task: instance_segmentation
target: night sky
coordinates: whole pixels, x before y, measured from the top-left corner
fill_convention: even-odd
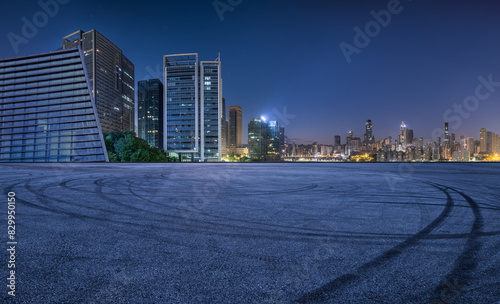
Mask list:
[[[339,46],[343,42],[354,46],[355,26],[364,30],[366,24],[376,19],[369,12],[384,10],[394,1],[354,0],[345,1],[249,0],[220,0],[219,3],[240,3],[224,13],[222,22],[212,0],[200,1],[88,1],[72,0],[59,7],[59,11],[25,44],[19,44],[17,54],[8,39],[9,32],[22,36],[23,17],[32,20],[42,9],[35,0],[3,1],[0,14],[0,59],[55,50],[61,46],[62,37],[79,30],[97,29],[117,45],[135,65],[135,79],[162,78],[162,55],[175,53],[198,52],[201,60],[214,60],[221,53],[226,106],[239,105],[243,108],[244,143],[247,139],[247,125],[251,117],[264,116],[270,119],[276,118],[286,129],[287,136],[298,143],[312,143],[333,144],[334,135],[341,135],[343,143],[350,129],[356,136],[363,137],[365,120],[372,119],[375,138],[396,137],[402,120],[416,135],[430,141],[433,129],[441,127],[447,110],[454,111],[454,104],[463,105],[466,97],[476,95],[476,89],[481,83],[479,76],[500,82],[500,4],[495,1],[446,1],[402,0],[387,26],[380,29],[366,46],[352,55],[349,64]],[[451,130],[458,135],[478,137],[481,126],[500,134],[500,86],[491,86],[478,91],[484,100],[477,104],[470,100],[461,124],[456,121],[457,113],[449,114]],[[291,116],[281,120],[275,113],[284,113],[284,107]]]

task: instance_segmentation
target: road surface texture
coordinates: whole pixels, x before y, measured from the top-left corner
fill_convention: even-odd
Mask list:
[[[500,303],[500,164],[288,164],[9,164],[0,166],[3,201],[0,221],[3,239],[0,269],[5,283],[7,275],[7,192],[16,192],[16,303],[398,303]],[[13,302],[4,284],[1,302]]]

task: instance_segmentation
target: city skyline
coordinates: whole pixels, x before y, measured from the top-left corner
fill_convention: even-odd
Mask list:
[[[23,37],[23,24],[45,8],[33,1],[32,5],[10,3],[5,5],[10,14],[3,19],[0,34],[4,47],[0,51],[1,59],[56,50],[60,45],[60,39],[77,29],[96,29],[121,48],[123,52],[135,65],[135,82],[152,78],[162,78],[162,56],[166,54],[193,52],[210,55],[220,53],[223,63],[224,95],[229,104],[243,107],[243,122],[262,116],[279,122],[286,127],[289,140],[332,143],[334,135],[345,135],[351,130],[358,136],[363,137],[365,119],[373,120],[375,137],[396,136],[395,126],[403,119],[427,141],[431,139],[433,130],[441,127],[442,121],[449,121],[452,132],[478,138],[481,127],[499,132],[500,95],[496,90],[496,83],[500,78],[500,63],[493,60],[500,49],[493,38],[500,21],[493,17],[498,9],[496,4],[476,4],[457,1],[450,5],[425,1],[400,3],[387,26],[380,26],[380,33],[369,38],[370,44],[363,48],[355,45],[356,27],[365,32],[365,26],[386,10],[390,1],[361,1],[356,4],[341,1],[333,3],[272,2],[243,2],[220,15],[212,2],[191,1],[169,3],[169,8],[179,12],[167,20],[154,18],[167,4],[158,4],[151,17],[135,16],[136,10],[143,11],[142,7],[133,8],[89,1],[88,7],[82,8],[71,2],[60,5],[44,26],[36,27],[36,33],[26,43],[12,44],[8,33]],[[343,42],[361,51],[351,54],[349,64],[340,46]],[[292,67],[293,59],[310,58],[299,73]],[[249,21],[259,16],[261,21],[250,28]],[[169,37],[165,43],[152,42],[158,37]],[[137,21],[127,23],[122,20],[134,17]],[[211,31],[220,31],[219,36],[207,35]],[[479,106],[472,98],[478,94]],[[101,12],[112,11],[116,17]],[[447,13],[446,23],[440,17]],[[188,12],[197,18],[187,18]],[[207,26],[199,31],[200,23]],[[247,138],[244,127],[243,142]],[[420,22],[424,16],[427,23]],[[291,28],[281,25],[292,24]]]

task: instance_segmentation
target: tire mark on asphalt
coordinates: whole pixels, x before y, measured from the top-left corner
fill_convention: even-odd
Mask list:
[[[90,219],[108,223],[131,225],[157,229],[162,228],[178,232],[188,232],[198,234],[215,235],[215,234],[253,238],[254,237],[260,238],[264,237],[279,240],[298,240],[307,242],[310,237],[339,238],[352,238],[351,236],[345,235],[335,235],[323,233],[313,233],[264,229],[258,229],[233,225],[217,223],[198,219],[196,225],[191,224],[185,228],[174,228],[173,226],[184,226],[178,224],[184,222],[184,217],[159,213],[160,219],[155,219],[148,216],[148,221],[155,222],[158,226],[139,224],[139,223],[122,220],[114,220],[107,217],[99,217],[56,208],[53,202],[59,202],[63,204],[93,211],[98,210],[107,213],[111,213],[115,215],[122,215],[133,219],[137,219],[137,214],[132,214],[114,210],[107,210],[91,206],[77,204],[76,202],[68,202],[64,200],[44,194],[43,191],[33,188],[30,184],[35,178],[24,182],[25,189],[32,194],[37,196],[39,201],[47,206],[38,205],[19,198],[19,200],[26,205],[37,209],[62,215],[66,215],[81,219]],[[121,203],[104,195],[101,198],[116,204],[122,207],[130,207],[129,205]],[[263,235],[258,233],[246,235],[232,232],[237,231],[241,232],[247,230],[250,232],[267,232],[271,235]],[[372,236],[360,236],[361,239],[372,239]],[[133,209],[140,210],[144,212],[149,211],[134,207]],[[174,218],[178,221],[169,220],[164,217]],[[391,235],[383,235],[384,237],[391,238]],[[228,231],[221,231],[221,228],[226,228]],[[98,180],[94,181],[99,186]],[[164,207],[166,205],[158,204]],[[400,238],[398,235],[394,238]],[[41,179],[46,177],[38,177]],[[9,188],[12,189],[14,185]],[[303,238],[296,238],[300,236]]]
[[[160,228],[178,232],[208,235],[222,235],[249,238],[267,238],[277,240],[289,240],[306,242],[313,238],[351,238],[350,236],[334,235],[322,233],[316,233],[262,229],[218,223],[202,220],[197,220],[197,225],[191,224],[188,226],[178,224],[184,222],[184,217],[159,213],[154,213],[162,217],[159,219],[154,219],[148,216],[148,221],[155,222],[155,225],[149,224],[143,224],[122,220],[115,220],[105,217],[99,217],[75,212],[66,210],[56,209],[53,202],[58,202],[72,206],[77,206],[84,209],[93,210],[97,210],[96,207],[90,206],[80,205],[73,202],[69,203],[64,200],[47,195],[29,185],[35,179],[32,179],[25,182],[25,188],[31,193],[38,196],[40,201],[46,204],[46,206],[41,206],[21,199],[17,199],[30,207],[62,215],[68,215],[78,219],[87,219],[96,220],[105,223],[109,223],[138,226],[154,230]],[[98,187],[98,193],[102,194],[101,198],[113,203],[118,206],[131,208],[145,212],[149,214],[152,212],[127,205],[108,197],[102,193],[102,187],[99,182],[100,180],[93,181]],[[131,214],[113,210],[106,210],[100,209],[100,211],[122,215],[133,219],[137,219],[137,214]],[[372,239],[372,236],[360,236],[361,239]],[[164,217],[175,218],[177,221],[167,219]],[[260,233],[259,232],[269,233],[268,235]],[[241,233],[246,232],[246,234]]]
[[[38,209],[63,215],[67,215],[82,219],[84,218],[96,220],[107,223],[112,223],[122,225],[131,225],[140,226],[146,228],[161,228],[173,231],[212,235],[217,234],[223,235],[256,238],[263,237],[271,239],[304,241],[306,243],[309,237],[335,239],[339,241],[346,239],[373,240],[374,238],[391,239],[403,239],[412,235],[404,234],[367,233],[348,231],[335,231],[320,229],[311,229],[300,227],[294,227],[269,224],[270,228],[274,226],[279,228],[299,230],[303,232],[262,229],[255,229],[251,227],[244,227],[236,225],[230,225],[197,219],[198,224],[185,227],[179,224],[179,219],[183,221],[184,217],[159,213],[160,219],[156,219],[148,217],[148,221],[153,221],[156,225],[143,225],[136,222],[132,222],[125,220],[113,220],[108,217],[98,217],[75,212],[55,209],[53,202],[56,201],[72,206],[76,205],[80,208],[84,208],[129,217],[136,220],[137,214],[124,213],[116,210],[108,210],[85,205],[80,205],[75,202],[68,202],[55,197],[52,197],[39,192],[46,189],[43,187],[39,190],[31,187],[30,183],[38,178],[34,178],[25,182],[25,188],[34,195],[44,197],[43,203],[47,206],[54,206],[49,208],[24,201],[25,204]],[[426,236],[433,239],[468,238],[469,234],[448,235],[450,234]],[[483,232],[481,236],[490,236],[500,234],[500,232]],[[166,206],[149,200],[145,200],[166,207]],[[61,181],[62,185],[71,181]],[[251,232],[247,235],[242,235],[243,232]],[[164,217],[169,217],[175,220],[168,220]],[[255,222],[253,224],[260,225],[263,223]],[[75,191],[79,191],[82,189],[71,189]],[[123,206],[130,207],[126,204],[120,204]],[[270,233],[266,235],[258,232]],[[46,177],[40,177],[37,179],[42,179]],[[109,201],[109,197],[105,198]],[[144,210],[139,208],[135,209]]]
[[[436,228],[449,216],[454,205],[454,201],[450,194],[444,188],[431,184],[431,186],[436,188],[443,192],[446,196],[447,200],[445,207],[438,217],[416,234],[368,262],[359,267],[353,272],[345,274],[327,283],[312,291],[302,295],[299,299],[295,300],[296,303],[316,303],[328,300],[328,294],[348,284],[351,284],[362,279],[362,276],[370,275],[374,268],[401,254],[407,248],[417,243]]]
[[[441,299],[446,290],[452,292],[456,295],[451,299],[448,297],[446,303],[453,303],[462,293],[459,291],[468,284],[470,284],[472,274],[478,265],[477,256],[482,247],[482,242],[479,240],[484,227],[484,222],[479,205],[471,197],[460,191],[450,187],[446,187],[462,196],[467,202],[469,204],[474,216],[474,220],[464,250],[454,263],[454,267],[450,273],[448,273],[438,286],[434,290],[434,299]],[[454,286],[450,287],[450,282],[453,282]]]

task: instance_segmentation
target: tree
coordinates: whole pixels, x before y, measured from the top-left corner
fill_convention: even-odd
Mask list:
[[[162,151],[154,147],[152,147],[144,140],[136,137],[135,133],[131,131],[124,132],[120,132],[104,134],[105,142],[108,153],[109,162],[171,162],[176,160],[166,156]]]

